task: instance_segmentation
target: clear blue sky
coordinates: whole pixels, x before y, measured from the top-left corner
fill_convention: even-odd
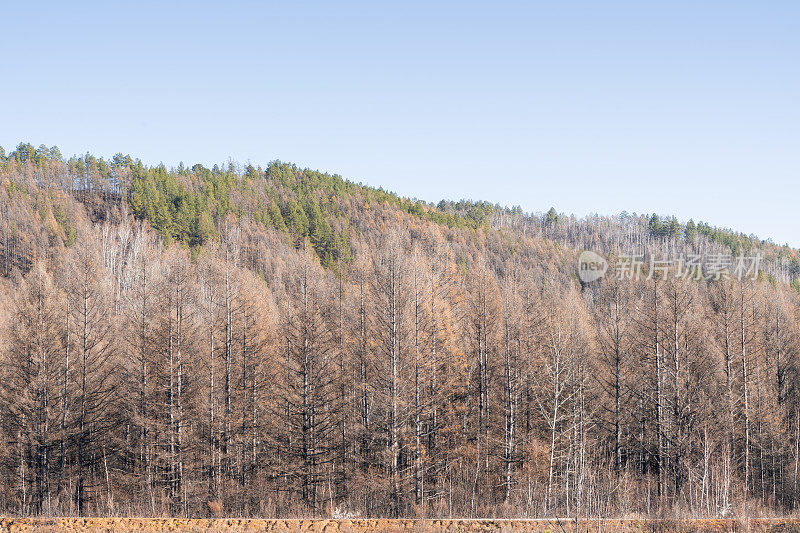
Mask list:
[[[87,151],[107,157],[121,151],[150,163],[221,163],[230,159],[262,165],[273,159],[289,161],[427,200],[470,198],[521,206],[527,211],[557,210],[569,213],[655,212],[695,218],[800,247],[800,1],[574,1],[451,3],[447,2],[279,3],[114,2],[76,5],[18,2],[3,5],[0,26],[0,144],[8,150],[21,141],[59,146],[66,156]]]

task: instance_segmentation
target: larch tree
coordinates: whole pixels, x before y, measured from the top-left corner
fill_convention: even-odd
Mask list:
[[[88,503],[93,503],[95,510],[101,501],[110,507],[113,503],[107,467],[108,442],[117,423],[110,409],[118,376],[114,371],[119,362],[113,358],[112,345],[114,332],[107,274],[99,256],[92,237],[88,236],[77,243],[67,268],[63,272],[62,282],[69,300],[71,336],[74,340],[74,363],[70,371],[71,390],[69,404],[73,411],[69,439],[71,443],[73,502],[78,515],[86,514]]]
[[[8,339],[8,358],[5,363],[0,405],[3,415],[3,433],[9,444],[4,467],[17,478],[14,485],[21,515],[54,513],[53,501],[57,496],[58,453],[60,440],[61,384],[63,353],[58,333],[60,325],[59,308],[59,295],[49,274],[42,263],[37,263],[23,281],[12,308],[11,327]]]

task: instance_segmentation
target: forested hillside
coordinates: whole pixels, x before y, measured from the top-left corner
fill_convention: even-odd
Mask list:
[[[149,166],[129,156],[64,158],[57,149],[21,144],[8,154],[0,148],[0,359],[0,512],[14,514],[309,516],[336,513],[394,517],[718,515],[792,512],[800,503],[800,268],[797,250],[700,222],[634,214],[579,219],[550,210],[541,215],[475,201],[426,203],[278,161],[265,166]],[[654,258],[696,256],[761,256],[760,271],[743,278],[693,268],[684,276],[652,267]],[[577,255],[586,248],[611,258],[608,274],[592,284],[579,281]],[[637,279],[614,275],[616,258],[641,253],[643,275]]]

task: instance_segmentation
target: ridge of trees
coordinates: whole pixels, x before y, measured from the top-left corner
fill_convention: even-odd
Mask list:
[[[552,208],[543,215],[524,213],[520,207],[508,208],[482,201],[441,201],[436,205],[349,181],[339,176],[301,168],[275,160],[264,169],[247,164],[243,169],[231,162],[225,168],[215,165],[210,169],[198,164],[188,168],[181,163],[177,169],[167,169],[164,165],[146,166],[140,160],[118,153],[108,162],[89,154],[65,160],[58,148],[21,143],[7,157],[1,146],[0,160],[20,166],[31,165],[40,173],[66,173],[70,183],[61,184],[69,191],[105,190],[118,201],[123,198],[137,217],[146,219],[167,243],[175,240],[196,248],[218,237],[214,225],[230,213],[240,217],[246,214],[261,225],[278,229],[299,246],[307,240],[327,268],[351,259],[350,232],[354,230],[340,199],[355,196],[365,209],[372,205],[391,205],[410,215],[452,228],[492,229],[510,224],[514,226],[538,226],[542,236],[558,240],[557,229],[579,224],[588,226],[582,233],[612,232],[594,216],[580,221],[560,214]],[[618,216],[605,218],[617,230],[631,234],[642,233],[657,241],[666,239],[696,245],[711,243],[736,255],[759,251],[774,259],[783,259],[781,276],[790,283],[800,275],[800,258],[796,250],[730,230],[691,220],[682,225],[675,217],[623,213]],[[579,248],[579,243],[570,241],[566,245]]]

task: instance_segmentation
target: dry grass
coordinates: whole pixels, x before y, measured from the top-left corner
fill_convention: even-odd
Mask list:
[[[517,532],[550,533],[578,531],[590,533],[610,532],[635,533],[683,533],[696,532],[721,533],[745,531],[769,533],[800,533],[800,519],[754,519],[747,521],[722,519],[674,520],[641,520],[631,519],[595,521],[584,521],[577,525],[573,521],[539,520],[412,520],[408,519],[300,520],[137,518],[1,518],[0,523],[0,532],[84,532],[88,533],[109,532],[132,532],[149,533],[158,531],[177,532],[276,532],[280,533],[307,532],[321,533],[336,532],[348,533],[441,531],[457,533],[468,532],[489,532],[506,533]]]

